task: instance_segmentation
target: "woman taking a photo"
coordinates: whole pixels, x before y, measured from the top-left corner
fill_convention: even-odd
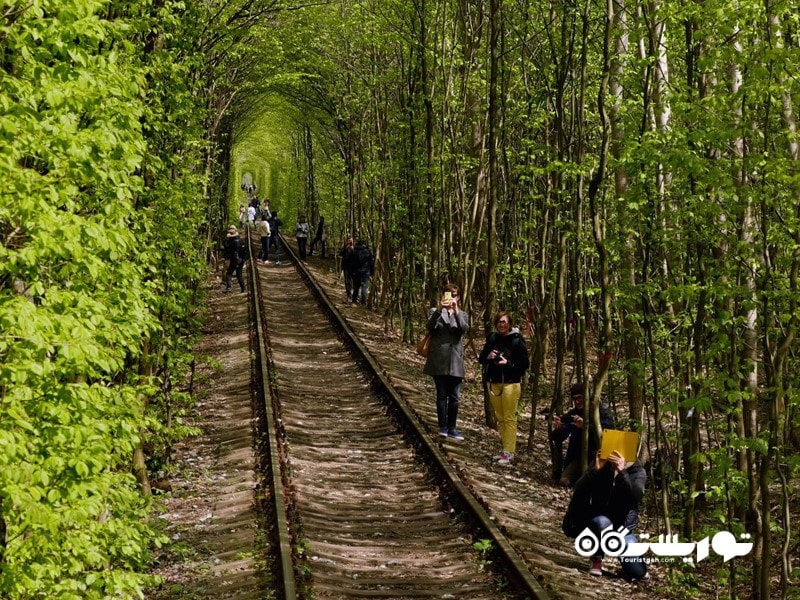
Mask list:
[[[491,403],[497,418],[502,448],[496,460],[500,466],[509,466],[513,460],[516,446],[517,424],[517,408],[521,393],[521,380],[529,365],[528,351],[524,339],[517,328],[513,327],[512,316],[505,312],[499,312],[494,319],[495,331],[489,335],[479,357],[479,363],[486,366],[485,378]]]
[[[436,397],[437,417],[440,436],[460,440],[464,439],[456,428],[456,424],[461,386],[465,372],[464,365],[464,351],[462,339],[469,328],[469,316],[459,309],[459,291],[457,286],[449,284],[444,287],[442,296],[436,306],[430,309],[427,325],[427,330],[431,335],[430,347],[423,373],[433,377],[436,388]]]

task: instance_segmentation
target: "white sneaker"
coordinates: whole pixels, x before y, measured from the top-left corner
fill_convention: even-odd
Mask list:
[[[513,453],[502,452],[497,461],[498,466],[505,466],[503,467],[511,466],[514,457]]]

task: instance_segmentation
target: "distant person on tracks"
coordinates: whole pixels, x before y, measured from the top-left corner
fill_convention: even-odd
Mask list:
[[[261,216],[263,220],[268,221],[272,215],[269,206],[269,199],[265,198],[261,208]]]
[[[272,212],[271,218],[268,221],[270,229],[270,247],[275,246],[275,264],[277,265],[281,264],[280,257],[280,244],[279,231],[283,223],[278,217],[278,210]],[[269,263],[269,259],[265,262]]]
[[[355,248],[353,237],[348,237],[342,247],[338,254],[341,260],[341,267],[344,279],[346,298],[347,303],[353,301],[353,279],[355,260],[354,254]]]
[[[601,459],[599,450],[596,454],[594,466],[578,479],[561,527],[568,537],[579,538],[587,527],[597,542],[596,550],[591,559],[590,575],[599,576],[603,575],[602,564],[604,554],[599,545],[604,531],[610,527],[618,534],[623,527],[628,530],[624,535],[623,548],[638,541],[638,537],[632,533],[638,525],[638,506],[644,494],[647,473],[634,457],[625,457],[617,451],[612,451],[606,460]],[[623,577],[633,581],[647,578],[647,566],[642,557],[629,557],[619,556]]]
[[[585,387],[583,383],[577,383],[571,386],[570,394],[573,404],[573,408],[563,415],[554,417],[551,435],[553,440],[560,443],[568,438],[568,444],[561,474],[558,483],[564,487],[574,486],[581,474],[582,438],[582,431],[585,425],[583,418],[585,397]],[[613,417],[606,407],[601,404],[600,409],[600,421],[603,429],[609,429],[614,427]],[[596,449],[594,426],[590,422],[588,456],[592,458]]]
[[[436,306],[430,309],[427,322],[427,331],[431,333],[430,350],[423,370],[424,374],[432,376],[436,389],[436,402],[439,436],[458,440],[464,439],[456,427],[461,387],[465,372],[463,337],[469,329],[469,316],[459,308],[459,288],[455,285],[449,284],[443,287],[443,292]]]
[[[360,302],[363,306],[367,303],[369,283],[374,267],[374,257],[369,247],[363,239],[359,239],[354,248],[353,267],[353,303]]]
[[[270,240],[270,227],[268,222],[260,214],[256,221],[255,231],[260,237],[261,247],[258,259],[258,262],[264,262],[268,259],[268,255]]]
[[[498,312],[494,320],[495,331],[488,336],[478,359],[480,364],[485,366],[485,380],[488,386],[488,394],[497,419],[501,443],[501,451],[496,460],[499,466],[510,466],[515,456],[517,429],[517,408],[521,393],[521,384],[522,378],[530,363],[525,341],[518,328],[514,327],[511,315],[506,312]]]
[[[324,217],[320,217],[319,223],[318,223],[314,239],[311,241],[309,251],[309,256],[313,255],[316,245],[319,244],[321,251],[321,257],[325,259],[327,248],[327,234],[325,226],[325,221]]]
[[[299,255],[301,260],[306,260],[307,254],[307,244],[310,231],[309,225],[304,214],[299,215],[295,230],[295,236],[298,248]]]
[[[242,293],[246,290],[242,274],[242,268],[244,264],[244,260],[241,256],[243,243],[235,226],[231,225],[228,229],[226,237],[224,254],[229,260],[229,264],[226,273],[225,286],[225,292],[230,292],[232,289],[232,276],[235,271]]]

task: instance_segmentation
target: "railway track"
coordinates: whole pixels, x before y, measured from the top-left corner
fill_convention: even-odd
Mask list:
[[[285,598],[443,598],[485,599],[548,598],[547,594],[444,457],[438,439],[433,440],[389,382],[362,343],[289,251],[283,265],[250,263],[250,278],[255,293],[252,313],[261,326],[256,337],[258,385],[263,402],[260,416],[265,495],[273,526],[274,569]]]

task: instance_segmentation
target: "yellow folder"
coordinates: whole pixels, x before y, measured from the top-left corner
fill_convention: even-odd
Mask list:
[[[609,429],[604,429],[603,434],[600,459],[607,459],[612,452],[616,450],[624,457],[626,462],[633,462],[636,460],[640,436],[639,433],[633,432]]]

